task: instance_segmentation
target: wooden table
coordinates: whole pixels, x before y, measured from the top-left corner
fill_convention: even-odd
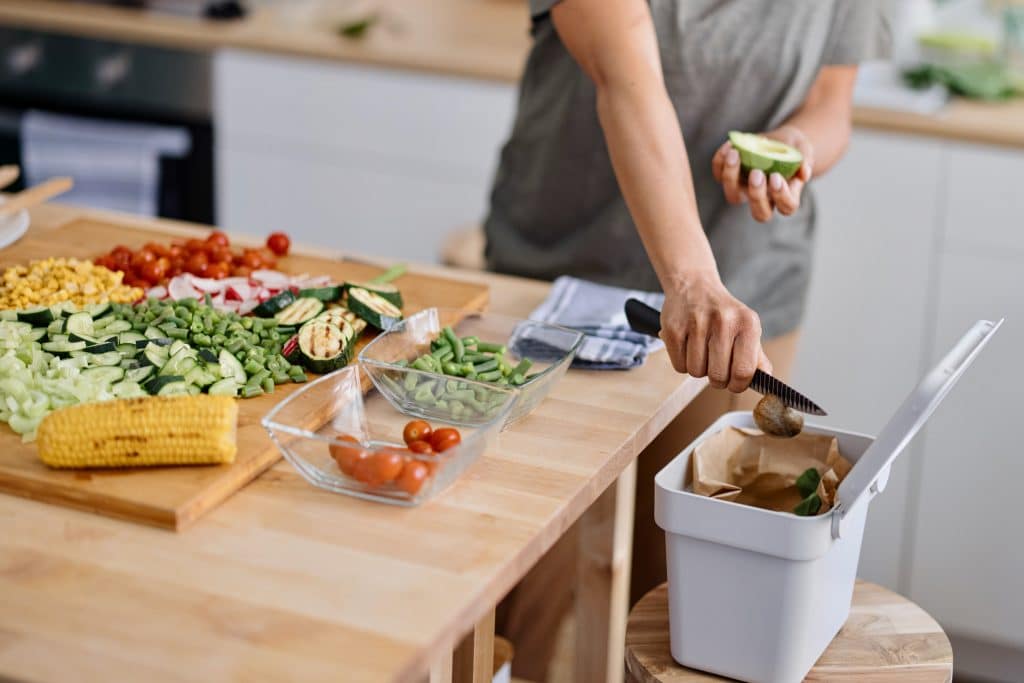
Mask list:
[[[494,606],[581,515],[586,540],[579,554],[586,571],[578,607],[578,636],[593,655],[576,674],[580,681],[620,679],[631,527],[634,458],[703,386],[703,381],[683,380],[671,370],[666,355],[657,353],[641,368],[627,373],[570,371],[538,411],[503,434],[498,443],[438,499],[414,510],[374,504],[312,488],[283,461],[185,532],[178,534],[14,497],[0,496],[0,676],[32,681],[199,680],[408,681],[451,677],[488,680]],[[450,275],[489,282],[493,311],[523,317],[546,296],[547,284],[500,276],[446,271]],[[81,216],[101,216],[131,225],[182,229],[182,225],[48,206],[34,211],[32,230],[42,232]],[[469,634],[453,659],[445,655]]]
[[[953,655],[949,640],[938,623],[919,606],[897,594],[871,583],[859,581],[855,587],[850,615],[846,623],[806,677],[806,682],[837,683],[848,681],[869,681],[873,683],[947,683],[952,680]],[[629,615],[626,640],[626,669],[632,683],[709,683],[728,680],[714,675],[682,667],[671,658],[666,583],[642,597]]]

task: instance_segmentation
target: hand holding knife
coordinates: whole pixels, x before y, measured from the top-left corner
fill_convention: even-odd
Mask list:
[[[822,416],[828,414],[815,403],[773,376],[759,369],[754,374],[750,387],[761,394],[777,396],[782,402],[786,406],[807,414]],[[625,305],[625,311],[628,322],[635,331],[655,337],[659,336],[661,328],[661,315],[659,311],[636,299],[628,299]]]

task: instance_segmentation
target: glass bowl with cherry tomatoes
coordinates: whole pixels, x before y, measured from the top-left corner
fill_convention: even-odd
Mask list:
[[[420,504],[445,488],[482,454],[499,432],[514,401],[514,394],[508,393],[506,402],[491,421],[468,427],[415,419],[398,411],[376,391],[364,392],[371,384],[363,371],[354,365],[322,377],[301,387],[275,406],[262,420],[262,424],[284,457],[309,483],[323,489],[370,500],[408,506]]]

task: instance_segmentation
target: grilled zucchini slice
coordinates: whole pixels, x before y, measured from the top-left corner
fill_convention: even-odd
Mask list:
[[[313,320],[302,327],[298,334],[298,350],[303,365],[311,371],[318,374],[325,374],[341,368],[348,364],[355,341],[355,335],[350,324],[343,321],[341,327],[319,320]]]
[[[389,301],[377,294],[358,287],[354,287],[348,290],[348,308],[359,317],[366,321],[369,325],[379,330],[385,330],[396,322],[402,319],[401,310]]]

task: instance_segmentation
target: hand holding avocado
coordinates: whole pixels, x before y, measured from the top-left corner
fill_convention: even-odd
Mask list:
[[[727,201],[732,204],[749,203],[752,217],[759,222],[768,222],[776,211],[785,216],[791,215],[799,209],[803,187],[811,178],[814,155],[812,145],[800,129],[791,125],[785,125],[775,130],[759,135],[736,132],[730,133],[730,139],[719,148],[712,160],[712,171],[715,179],[721,183]]]

